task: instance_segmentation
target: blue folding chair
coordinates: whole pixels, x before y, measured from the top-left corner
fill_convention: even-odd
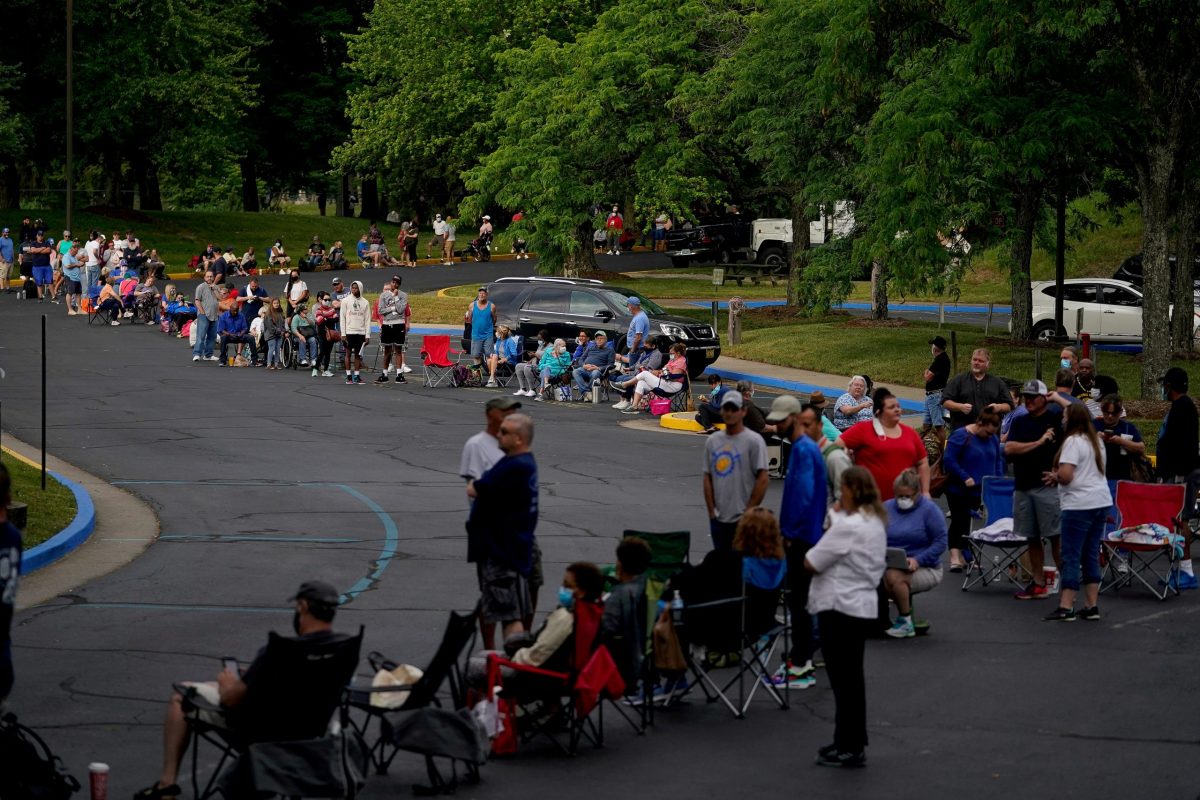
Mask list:
[[[1012,519],[1015,484],[1012,478],[1001,476],[984,476],[982,485],[981,496],[984,511],[983,518],[978,525],[974,525],[968,537],[968,544],[973,565],[964,578],[962,590],[966,591],[979,584],[986,586],[990,583],[1006,579],[1019,587],[1024,587],[1032,578],[1020,561],[1029,548],[1027,538],[1011,528],[1006,536],[1000,537],[989,536],[981,538],[977,535],[979,530],[1005,518]]]

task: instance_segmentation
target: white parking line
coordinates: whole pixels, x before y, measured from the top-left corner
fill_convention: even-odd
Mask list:
[[[1182,609],[1170,609],[1130,620],[1111,626],[1115,630],[1131,625],[1143,623],[1149,621],[1169,615],[1178,611],[1184,614],[1191,614],[1200,611],[1200,607],[1195,606]]]

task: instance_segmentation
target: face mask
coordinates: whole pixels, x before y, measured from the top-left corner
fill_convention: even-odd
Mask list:
[[[897,497],[896,499],[897,507],[901,510],[906,511],[912,509],[915,503],[915,499],[911,497]]]
[[[1060,359],[1060,367],[1068,369],[1071,367],[1071,363],[1070,359],[1065,359]]]
[[[558,603],[564,608],[570,610],[573,606],[575,599],[573,590],[563,586],[558,588]]]
[[[1161,391],[1161,400],[1167,400],[1169,399],[1167,387],[1164,385]]]

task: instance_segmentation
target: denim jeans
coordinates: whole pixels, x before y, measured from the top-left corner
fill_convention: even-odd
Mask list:
[[[277,338],[268,340],[268,347],[267,362],[268,366],[281,366],[281,357],[280,348],[281,340]]]
[[[1104,532],[1109,506],[1095,509],[1079,510],[1063,509],[1060,514],[1062,564],[1061,569],[1060,588],[1077,591],[1081,588],[1081,567],[1083,584],[1099,583],[1101,579],[1099,560],[1101,541]]]
[[[945,423],[942,404],[942,391],[938,390],[930,393],[927,393],[924,400],[924,409],[923,426],[943,427]]]
[[[582,366],[573,371],[574,382],[576,387],[579,391],[581,396],[586,396],[590,391],[592,383],[602,375],[602,370],[585,370]]]
[[[215,321],[210,321],[204,314],[199,314],[194,322],[196,326],[196,343],[193,349],[193,356],[212,357],[216,338],[216,330],[217,326]]]
[[[302,336],[299,340],[298,345],[299,359],[303,361],[310,360],[310,354],[314,366],[317,359],[318,351],[318,345],[317,338],[314,336],[306,339]]]

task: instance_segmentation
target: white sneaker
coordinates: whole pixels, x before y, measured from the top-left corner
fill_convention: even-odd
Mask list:
[[[334,376],[333,372],[329,371],[330,370],[326,370],[321,373],[322,377],[332,377]]]
[[[310,376],[314,378],[319,376],[319,370],[315,368],[313,368]]]
[[[404,364],[399,371],[402,373],[410,373],[414,370],[410,367]]]
[[[520,397],[525,396],[525,390],[521,389],[519,389],[511,394],[514,396]]]
[[[193,355],[192,360],[193,362],[197,362],[201,360],[201,357],[198,355]]]
[[[485,388],[496,388],[498,385],[497,381],[493,379],[489,379],[485,385]]]
[[[534,397],[538,395],[537,391],[530,389],[525,391],[525,397]]]
[[[214,362],[219,361],[218,357],[214,355],[206,356],[204,360]]]
[[[612,408],[618,410],[625,410],[631,407],[631,401],[623,400],[613,405],[612,404]]]
[[[111,327],[112,326],[119,326],[120,322],[114,320],[110,322]]]
[[[299,362],[299,366],[303,367],[307,367],[309,362],[305,359]]]

